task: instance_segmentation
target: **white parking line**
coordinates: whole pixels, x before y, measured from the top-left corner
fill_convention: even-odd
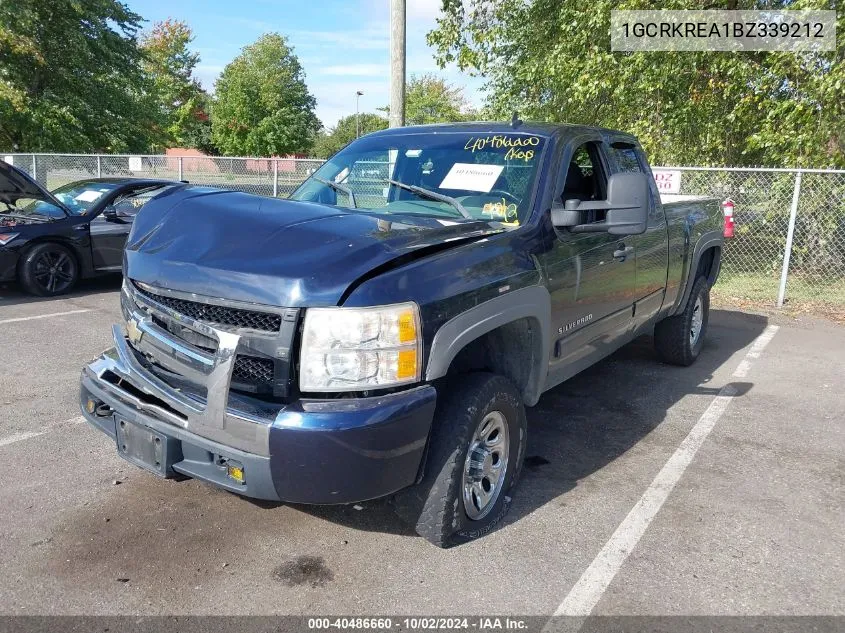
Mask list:
[[[28,439],[42,435],[43,435],[43,432],[23,432],[11,435],[4,438],[0,438],[0,447],[4,446]]]
[[[0,320],[0,325],[9,323],[26,321],[63,316],[82,313],[90,312],[90,309],[77,309],[79,310],[74,310],[62,312],[37,315]]]
[[[778,331],[779,327],[774,325],[769,325],[754,341],[745,358],[739,364],[733,375],[734,377],[745,378],[750,370],[751,364],[751,359],[756,359]]]
[[[0,447],[8,445],[29,439],[41,436],[51,431],[64,426],[73,424],[77,424],[85,421],[84,417],[80,415],[70,419],[45,425],[41,431],[35,432],[22,432],[13,434],[4,438],[0,438]]]
[[[732,384],[723,387],[674,453],[669,459],[642,496],[616,530],[555,611],[555,616],[589,616],[599,600],[656,515],[737,392]],[[778,330],[778,326],[769,325],[755,340],[733,376],[745,377],[750,369],[750,359],[758,358]],[[551,619],[544,630],[551,630],[553,621]]]

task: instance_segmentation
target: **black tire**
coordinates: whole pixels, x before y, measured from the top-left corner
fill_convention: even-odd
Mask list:
[[[484,536],[498,525],[509,509],[511,500],[509,494],[519,477],[526,450],[527,430],[525,412],[520,393],[510,381],[503,377],[488,373],[471,373],[457,376],[438,391],[438,399],[423,480],[419,484],[403,490],[394,497],[394,505],[398,515],[415,528],[418,534],[437,546],[444,548]],[[481,422],[488,430],[493,423],[508,432],[501,434],[507,446],[507,459],[495,457],[495,436],[483,436],[491,442],[477,445],[475,455],[485,454],[485,458],[476,469],[475,476],[482,478],[476,484],[483,487],[486,479],[488,486],[491,479],[479,473],[487,468],[494,474],[496,463],[505,464],[498,490],[484,507],[483,514],[471,519],[469,512],[478,514],[478,497],[471,497],[469,510],[464,497],[464,472],[470,447],[476,439],[476,432],[482,432]],[[487,486],[483,494],[494,488]]]
[[[655,348],[660,356],[665,362],[682,366],[689,366],[697,359],[704,344],[709,318],[709,308],[710,304],[709,287],[706,277],[700,275],[695,282],[683,311],[675,316],[664,319],[656,324],[654,335]],[[701,313],[701,323],[697,337],[693,338],[692,330],[697,304]]]
[[[53,296],[62,294],[71,290],[78,280],[79,276],[79,266],[73,253],[66,247],[56,243],[50,242],[39,244],[30,249],[23,255],[19,264],[19,280],[22,287],[31,294],[42,296]]]

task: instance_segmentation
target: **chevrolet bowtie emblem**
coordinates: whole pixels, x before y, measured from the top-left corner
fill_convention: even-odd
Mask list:
[[[138,324],[135,319],[129,319],[126,324],[127,335],[131,343],[137,344],[141,339],[143,334],[141,330],[139,329]]]

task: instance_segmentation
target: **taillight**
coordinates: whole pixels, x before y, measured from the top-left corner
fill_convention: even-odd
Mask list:
[[[734,223],[734,202],[728,197],[722,204],[724,226],[723,231],[723,236],[726,238],[730,238],[734,237],[734,232],[735,228]]]

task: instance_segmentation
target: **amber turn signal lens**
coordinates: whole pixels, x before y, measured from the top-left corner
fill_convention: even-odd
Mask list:
[[[230,478],[240,483],[244,483],[244,470],[242,466],[234,463],[229,463],[227,467],[227,473]]]
[[[397,379],[406,379],[416,377],[417,371],[417,355],[416,348],[412,350],[403,350],[398,352],[398,358],[396,376]]]

